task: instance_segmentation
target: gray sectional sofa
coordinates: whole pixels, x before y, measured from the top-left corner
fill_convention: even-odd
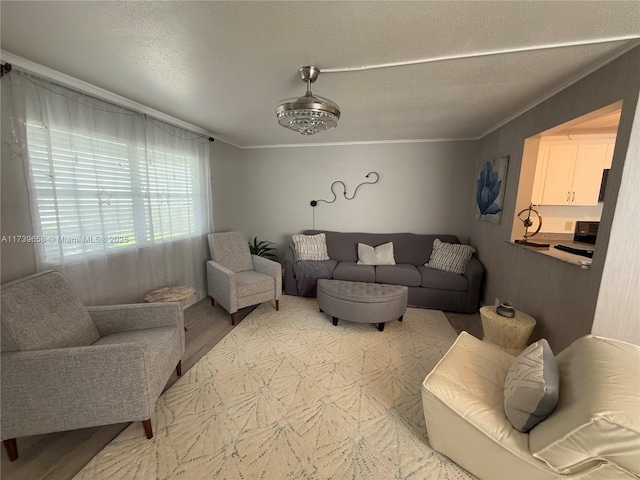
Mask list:
[[[315,230],[308,230],[303,232],[306,236],[325,232],[329,259],[321,262],[328,268],[330,278],[344,280],[408,286],[408,305],[464,313],[475,313],[479,308],[480,291],[484,268],[480,261],[473,255],[462,275],[429,268],[423,265],[429,261],[433,246],[433,241],[437,238],[446,243],[460,243],[457,237],[450,235],[429,235],[406,233],[379,234],[375,233],[352,233]],[[358,265],[358,243],[363,243],[374,247],[389,242],[393,242],[395,265]],[[285,254],[284,264],[285,272],[285,292],[290,295],[300,295],[294,270],[295,250],[292,244]]]

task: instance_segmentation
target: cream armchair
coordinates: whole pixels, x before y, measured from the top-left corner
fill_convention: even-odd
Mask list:
[[[212,260],[208,261],[206,266],[208,291],[213,306],[216,300],[230,314],[232,325],[235,325],[237,309],[268,301],[275,300],[275,307],[278,311],[282,288],[282,268],[279,263],[251,254],[247,240],[242,232],[233,232],[214,233],[208,235],[209,247]]]
[[[437,451],[447,456],[480,479],[573,479],[590,480],[637,479],[640,475],[640,347],[620,341],[588,335],[580,338],[556,356],[560,379],[558,404],[551,415],[536,425],[527,433],[522,433],[512,427],[504,412],[504,385],[507,374],[516,357],[463,332],[423,383],[422,394],[424,412],[430,445]]]
[[[10,460],[18,459],[16,436],[20,437],[132,421],[142,421],[147,438],[153,438],[151,419],[157,400],[174,369],[181,375],[181,360],[184,350],[183,308],[177,303],[140,304],[92,307],[85,307],[60,274],[54,271],[46,271],[3,285],[1,292],[1,435]]]

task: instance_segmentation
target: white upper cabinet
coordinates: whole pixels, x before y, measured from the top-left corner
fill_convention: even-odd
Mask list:
[[[615,146],[615,142],[612,142],[607,144],[607,150],[604,162],[603,168],[606,169],[610,169],[612,164],[612,160]]]
[[[597,205],[603,170],[610,167],[615,140],[542,140],[540,146],[536,166],[532,198],[532,203],[536,205],[564,205],[587,206]]]
[[[571,190],[571,205],[597,205],[602,179],[603,168],[607,150],[607,144],[588,144],[584,145],[579,145],[575,165]]]
[[[570,204],[571,198],[571,188],[578,149],[577,145],[551,145],[550,148],[542,200],[542,205],[563,205]]]
[[[532,196],[531,202],[535,205],[541,205],[543,196],[546,176],[547,164],[549,155],[550,147],[548,144],[541,144],[539,147],[534,180]]]

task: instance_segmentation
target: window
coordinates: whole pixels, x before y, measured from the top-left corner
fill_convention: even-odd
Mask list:
[[[32,230],[7,241],[32,243],[36,269],[40,271],[54,268],[62,273],[83,302],[88,305],[99,305],[140,302],[146,292],[166,285],[189,285],[196,288],[198,299],[206,293],[206,262],[209,257],[206,235],[213,229],[211,209],[210,147],[208,137],[76,90],[13,68],[8,82],[2,86],[10,91],[9,118],[11,157],[5,161],[23,162]]]
[[[202,231],[198,229],[194,200],[198,196],[199,160],[196,156],[162,147],[146,146],[141,142],[123,140],[107,135],[93,134],[48,126],[32,120],[27,122],[27,140],[30,166],[40,227],[36,241],[40,243],[47,263],[86,258],[92,255],[123,251],[129,247],[175,240],[192,236]]]

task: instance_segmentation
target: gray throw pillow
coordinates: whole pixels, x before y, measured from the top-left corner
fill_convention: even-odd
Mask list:
[[[464,273],[467,264],[475,250],[474,248],[468,245],[458,244],[452,244],[444,242],[437,238],[433,241],[433,249],[429,261],[425,266],[429,268],[460,274]]]
[[[516,359],[510,368],[506,378],[504,389],[504,405],[505,413],[509,421],[516,430],[526,433],[552,413],[558,401],[559,391],[559,373],[556,361],[547,341],[542,339],[526,348]]]

